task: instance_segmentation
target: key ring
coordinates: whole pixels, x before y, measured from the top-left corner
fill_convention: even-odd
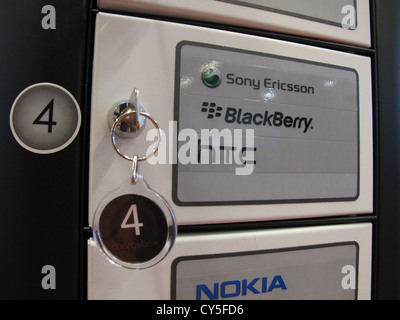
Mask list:
[[[158,137],[156,146],[151,152],[142,157],[136,155],[132,158],[127,155],[123,154],[118,148],[116,144],[115,132],[118,125],[121,122],[126,118],[134,114],[136,114],[137,110],[133,110],[125,113],[120,116],[116,120],[113,124],[111,131],[111,139],[113,147],[119,156],[129,161],[133,161],[131,175],[132,179],[132,183],[136,183],[137,180],[138,162],[146,160],[157,153],[161,140],[161,135],[162,135],[160,127],[158,123],[150,114],[143,112],[139,112],[139,115],[143,116],[150,120],[153,124],[157,130]]]
[[[133,102],[134,110],[130,109],[119,114],[118,118],[113,121],[111,132],[111,140],[114,148],[118,155],[127,160],[132,161],[131,181],[124,181],[118,189],[114,191],[101,201],[94,214],[92,226],[94,238],[98,247],[111,262],[117,265],[136,270],[149,268],[160,262],[170,251],[175,241],[177,234],[177,225],[174,213],[167,200],[151,188],[142,175],[138,174],[138,163],[147,159],[157,153],[161,140],[162,132],[157,121],[147,113],[141,112],[135,107],[139,105],[136,98],[136,103]],[[150,120],[158,131],[158,140],[153,151],[148,150],[144,157],[140,157],[136,154],[132,157],[121,152],[116,144],[116,130],[121,121],[131,116],[126,122],[134,120],[133,115],[139,115]],[[122,132],[131,133],[130,129]],[[137,89],[135,93],[137,99]]]

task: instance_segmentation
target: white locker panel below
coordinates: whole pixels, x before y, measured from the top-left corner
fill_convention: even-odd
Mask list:
[[[151,268],[137,271],[118,266],[108,261],[91,240],[88,246],[88,299],[163,299],[188,299],[192,300],[209,299],[314,299],[370,299],[371,291],[372,227],[370,223],[357,224],[279,229],[265,231],[259,230],[204,234],[180,235],[168,256],[157,265]]]

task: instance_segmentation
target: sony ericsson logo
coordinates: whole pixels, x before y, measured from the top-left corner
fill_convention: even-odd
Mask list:
[[[299,94],[305,94],[312,95],[316,94],[316,88],[307,84],[294,82],[288,82],[287,80],[271,78],[267,76],[263,79],[259,79],[251,77],[246,77],[235,75],[237,74],[226,72],[226,85],[232,85],[250,88],[257,91],[266,89],[276,91],[284,91],[288,93]],[[202,82],[209,88],[217,88],[222,82],[222,73],[216,66],[206,66],[201,73]]]
[[[207,67],[202,71],[201,76],[203,82],[206,86],[210,88],[214,88],[218,87],[221,83],[222,82],[222,78],[221,71],[216,67]]]
[[[278,127],[298,129],[306,133],[315,128],[312,126],[313,118],[295,116],[289,115],[277,111],[273,112],[268,110],[258,113],[247,112],[242,108],[227,107],[224,114],[223,109],[225,109],[214,102],[202,102],[201,113],[206,113],[208,119],[219,118],[223,116],[226,123],[233,124],[246,125],[270,127]]]

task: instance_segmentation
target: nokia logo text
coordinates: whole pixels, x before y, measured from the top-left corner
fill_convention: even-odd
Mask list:
[[[212,289],[205,284],[200,284],[196,286],[196,300],[200,300],[203,298],[207,298],[211,300],[222,299],[237,297],[242,296],[246,296],[249,294],[254,294],[254,295],[270,293],[276,290],[287,290],[287,287],[281,275],[276,275],[271,279],[273,280],[267,281],[272,278],[266,277],[250,279],[236,280],[226,281],[221,283],[217,282],[213,284]]]

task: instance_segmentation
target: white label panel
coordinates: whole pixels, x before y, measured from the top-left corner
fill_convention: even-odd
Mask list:
[[[317,246],[288,248],[261,252],[251,252],[234,254],[184,257],[176,259],[172,266],[172,298],[179,300],[288,300],[298,299],[303,300],[308,299],[319,300],[328,299],[353,300],[357,298],[358,243],[336,243]]]
[[[197,43],[183,42],[177,47],[177,63],[175,109],[178,131],[195,131],[199,137],[195,147],[183,153],[190,141],[178,138],[178,164],[176,168],[176,201],[180,204],[224,203],[242,201],[297,201],[322,200],[329,201],[349,199],[353,200],[358,197],[359,165],[359,89],[358,72],[353,69],[248,51]],[[192,182],[197,177],[207,172],[214,173],[205,184]],[[253,138],[248,146],[248,140],[240,137],[247,134],[247,130],[251,130]],[[204,135],[211,131],[217,143]]]
[[[328,0],[217,0],[240,5],[247,6],[289,15],[322,23],[342,27],[342,23],[344,16],[342,11],[346,10],[350,5],[355,14],[353,27],[356,28],[356,0],[334,0],[336,1]]]

